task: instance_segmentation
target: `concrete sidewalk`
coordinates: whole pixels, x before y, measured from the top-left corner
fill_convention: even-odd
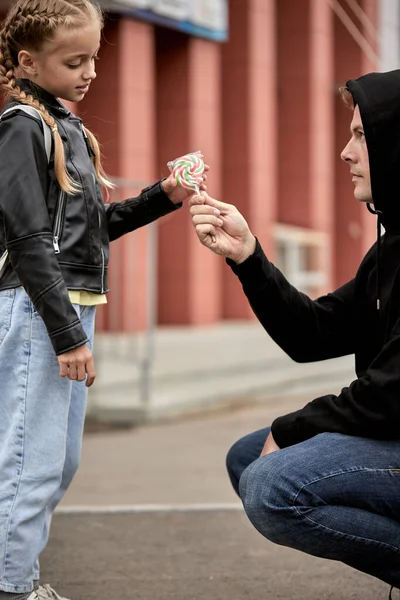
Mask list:
[[[65,499],[54,517],[50,542],[41,559],[43,581],[48,581],[62,594],[73,600],[118,600],[128,598],[134,600],[243,600],[247,599],[346,600],[387,600],[388,586],[377,580],[340,564],[315,558],[268,542],[250,525],[228,481],[224,465],[226,453],[231,444],[244,434],[269,424],[273,418],[302,406],[310,396],[272,399],[262,408],[248,408],[158,425],[154,424],[130,430],[85,434],[82,465]]]
[[[101,421],[139,423],[191,414],[205,410],[241,404],[244,400],[258,402],[284,395],[308,393],[316,395],[339,390],[354,379],[354,360],[353,356],[307,364],[296,364],[276,345],[259,323],[247,322],[225,322],[221,324],[198,327],[158,327],[151,338],[142,333],[134,335],[97,334],[95,344],[95,358],[98,377],[89,395],[89,416]]]

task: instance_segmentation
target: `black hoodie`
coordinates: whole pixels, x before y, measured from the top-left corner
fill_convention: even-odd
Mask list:
[[[282,448],[301,442],[323,432],[331,432],[377,439],[400,439],[400,199],[395,196],[400,177],[400,70],[390,72],[369,74],[346,83],[359,107],[368,149],[373,202],[387,233],[371,248],[362,261],[355,278],[334,292],[314,301],[291,286],[282,274],[266,257],[258,243],[254,254],[240,265],[227,261],[240,280],[254,312],[266,330],[281,348],[297,362],[308,362],[355,354],[356,379],[338,395],[325,395],[314,400],[300,410],[277,419],[272,423],[272,432],[276,442]]]

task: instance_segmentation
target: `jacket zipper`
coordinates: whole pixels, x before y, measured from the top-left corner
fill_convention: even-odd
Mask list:
[[[102,266],[101,285],[101,293],[104,294],[104,283],[105,265],[105,259],[103,249],[101,249],[102,262]]]
[[[101,252],[102,264],[101,283],[101,292],[103,295],[104,291],[104,285],[105,265],[105,258],[103,249],[102,247],[100,248]],[[101,234],[101,220],[100,211],[98,211],[98,218],[100,234]],[[100,237],[100,239],[100,245],[102,242]]]
[[[60,254],[60,249],[59,245],[62,228],[63,220],[63,215],[65,203],[65,192],[60,190],[57,209],[54,222],[53,237],[53,243],[55,254]]]
[[[84,129],[83,123],[81,120],[80,125],[81,129],[84,139],[90,158],[93,159],[96,155],[91,146],[87,135]]]

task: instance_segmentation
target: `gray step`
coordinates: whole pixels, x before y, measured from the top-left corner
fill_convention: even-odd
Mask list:
[[[353,358],[349,357],[309,364],[296,364],[275,344],[258,323],[226,323],[222,325],[198,328],[161,328],[156,330],[150,342],[144,334],[132,335],[101,335],[97,337],[95,357],[98,374],[98,378],[90,393],[88,415],[101,421],[131,423],[156,420],[246,402],[262,402],[280,394],[320,394],[338,391],[354,378]]]

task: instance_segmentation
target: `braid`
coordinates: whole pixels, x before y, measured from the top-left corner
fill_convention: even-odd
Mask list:
[[[84,130],[88,138],[91,147],[93,151],[93,162],[98,178],[103,186],[107,189],[115,189],[116,185],[109,179],[104,171],[101,160],[101,152],[99,143],[96,138],[94,134],[89,131],[85,126]]]
[[[16,83],[16,69],[18,65],[18,53],[24,48],[38,50],[45,40],[51,40],[59,26],[72,27],[87,24],[89,17],[97,16],[102,25],[101,12],[88,0],[18,0],[9,12],[0,35],[0,87],[5,92],[6,98],[10,98],[39,110],[45,122],[51,129],[53,133],[55,156],[55,174],[61,189],[70,194],[77,193],[80,186],[70,176],[66,168],[65,149],[55,119],[40,101],[31,94],[26,94]],[[99,146],[95,137],[87,131],[90,144],[94,152],[94,163],[99,180],[107,187],[113,187],[112,183],[107,179],[102,169]]]

